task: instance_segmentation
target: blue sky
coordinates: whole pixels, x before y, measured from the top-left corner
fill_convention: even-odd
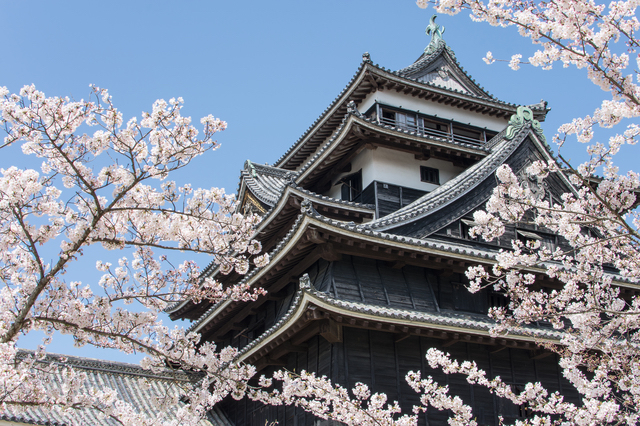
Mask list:
[[[186,114],[195,120],[210,113],[227,121],[230,127],[218,137],[221,148],[202,157],[177,178],[196,187],[219,186],[235,193],[240,171],[246,158],[258,163],[273,163],[297,140],[346,85],[362,61],[362,53],[369,52],[374,63],[393,70],[407,66],[420,56],[430,38],[423,33],[434,10],[420,10],[412,0],[252,1],[118,1],[98,2],[76,1],[0,1],[0,14],[5,42],[0,60],[0,84],[15,92],[23,85],[33,83],[47,95],[88,98],[90,84],[108,88],[125,117],[138,116],[158,98],[184,97]],[[509,59],[513,53],[522,53],[525,58],[534,51],[529,41],[520,37],[514,29],[502,29],[472,22],[465,13],[454,17],[443,15],[436,20],[445,27],[444,37],[469,75],[500,100],[518,104],[533,104],[545,98],[552,109],[543,127],[549,141],[560,124],[593,111],[604,95],[586,79],[586,71],[557,68],[549,72],[526,66],[514,73],[504,62],[487,66],[481,59],[489,49],[496,58]],[[562,151],[568,158],[583,158],[584,146],[573,143]],[[0,160],[0,167],[20,165],[22,161],[12,150]],[[94,357],[114,357],[107,354],[89,353]],[[65,348],[52,347],[55,352]]]

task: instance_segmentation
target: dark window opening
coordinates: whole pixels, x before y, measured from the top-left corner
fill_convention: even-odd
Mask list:
[[[477,130],[466,127],[454,126],[453,131],[454,136],[459,136],[473,140],[478,141],[483,141],[484,139],[482,131]]]
[[[488,141],[495,137],[498,133],[496,132],[490,131],[486,130],[488,131],[485,131],[486,136],[486,140]]]
[[[396,115],[397,114],[393,111],[383,109],[382,112],[382,120],[383,124],[388,124],[395,125]]]
[[[462,238],[470,240],[478,240],[478,236],[474,236],[472,237],[469,233],[470,229],[475,226],[477,225],[472,219],[466,218],[462,218],[460,221],[460,234]]]
[[[357,198],[361,195],[362,191],[362,170],[359,170],[358,172],[345,176],[337,182],[342,184],[341,189],[341,196],[342,200],[351,201],[358,201]]]
[[[447,124],[423,118],[422,123],[425,132],[432,133],[440,132],[444,136],[449,136],[449,127]]]
[[[440,184],[439,177],[439,170],[434,168],[424,166],[420,166],[420,176],[422,182],[430,183],[438,185]]]
[[[526,245],[530,241],[540,241],[540,246],[546,248],[551,251],[555,251],[558,246],[557,236],[553,234],[542,233],[538,232],[534,232],[517,229],[516,231],[518,240],[522,241]]]

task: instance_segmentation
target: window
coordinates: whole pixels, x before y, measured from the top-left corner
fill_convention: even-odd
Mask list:
[[[442,137],[450,137],[449,130],[449,126],[446,124],[437,121],[431,120],[424,118],[421,119],[424,133]]]
[[[434,116],[426,115],[419,112],[405,110],[400,107],[396,107],[388,106],[376,103],[367,111],[366,116],[375,120],[377,119],[379,124],[397,127],[398,129],[412,131],[424,136],[429,136],[448,139],[450,141],[467,143],[476,145],[484,143],[497,135],[497,132],[474,126],[470,123],[466,124]]]
[[[518,239],[526,245],[528,241],[532,240],[536,241],[540,241],[542,247],[549,249],[550,251],[554,251],[558,247],[557,240],[557,236],[554,234],[550,234],[537,232],[533,232],[517,229],[517,235]]]
[[[478,240],[478,236],[474,236],[472,237],[469,233],[470,229],[475,226],[477,226],[476,222],[475,222],[471,219],[466,218],[462,218],[460,221],[460,234],[462,238],[470,240]]]
[[[438,185],[440,184],[439,179],[439,170],[434,168],[424,166],[420,166],[420,174],[422,182],[430,183]]]
[[[416,116],[412,114],[400,113],[396,113],[396,123],[397,127],[403,129],[412,131],[416,131]]]
[[[341,192],[341,196],[343,200],[350,201],[356,201],[356,198],[359,197],[362,191],[362,170],[359,170],[358,172],[348,175],[340,179],[337,183],[342,183]]]
[[[382,123],[385,124],[395,124],[396,116],[396,112],[384,109],[382,111]]]
[[[458,137],[463,141],[473,141],[475,142],[484,140],[484,136],[482,131],[478,129],[467,127],[458,126],[454,125],[453,130],[454,138]]]
[[[417,129],[416,115],[408,113],[392,111],[393,110],[382,109],[382,124],[390,125],[395,126],[403,130],[416,131]]]

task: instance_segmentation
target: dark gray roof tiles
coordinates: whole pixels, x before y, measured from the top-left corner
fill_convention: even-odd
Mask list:
[[[300,214],[292,227],[289,231],[269,254],[270,258],[273,259],[278,253],[284,249],[289,241],[290,241],[302,222],[304,215]],[[222,305],[228,302],[227,300],[222,300],[214,304],[197,319],[192,323],[188,329],[189,332],[194,331],[214,312]],[[238,284],[244,284],[250,280],[260,271],[268,266],[262,267],[256,267],[247,273]]]
[[[402,243],[425,248],[447,252],[460,255],[466,255],[480,259],[494,260],[496,252],[492,250],[476,248],[465,245],[445,242],[414,238],[393,234],[385,233],[363,228],[353,222],[340,221],[326,217],[315,211],[312,207],[308,205],[303,207],[301,213],[292,227],[287,234],[269,254],[270,258],[274,259],[280,252],[284,250],[291,239],[301,225],[304,216],[308,216],[334,227],[341,229],[355,232],[363,235],[376,237],[386,241]],[[220,307],[228,301],[220,301],[212,306],[190,325],[187,331],[195,331]],[[244,284],[250,281],[262,268],[254,268],[246,275],[242,279],[238,284]],[[268,268],[268,265],[263,268]]]
[[[375,205],[357,203],[357,202],[342,200],[319,194],[299,187],[289,182],[279,195],[279,199],[274,204],[266,213],[261,223],[267,223],[275,213],[278,202],[285,197],[286,187],[288,187],[295,191],[299,192],[306,197],[321,202],[370,210],[374,213],[375,209]],[[217,273],[218,269],[218,265],[212,260],[203,270],[200,276],[203,277],[209,277]],[[179,301],[167,306],[164,310],[165,313],[171,313],[186,303],[186,301]]]
[[[375,205],[371,204],[365,204],[351,201],[343,200],[324,195],[318,194],[312,191],[303,188],[295,185],[294,189],[307,196],[319,201],[324,201],[328,203],[340,205],[353,207],[357,207],[370,210],[375,210]]]
[[[455,254],[471,256],[480,259],[494,260],[496,251],[489,248],[485,249],[470,246],[466,244],[459,244],[452,242],[439,241],[433,240],[416,238],[367,229],[352,222],[346,222],[333,219],[326,217],[315,211],[308,211],[304,213],[317,220],[337,228],[361,234],[367,236],[371,236],[383,240],[411,245],[417,247],[432,249]]]
[[[92,389],[104,390],[110,388],[116,391],[119,399],[128,403],[139,413],[166,421],[177,421],[175,413],[179,407],[178,405],[165,411],[160,411],[160,407],[154,404],[154,399],[164,395],[177,396],[181,394],[180,387],[195,382],[199,377],[192,377],[181,371],[166,371],[155,373],[144,369],[137,365],[117,362],[85,358],[55,355],[48,355],[42,362],[55,367],[50,380],[46,384],[53,392],[60,389],[63,383],[63,371],[65,367],[71,367],[86,374],[84,387],[88,393]],[[38,425],[66,426],[77,425],[120,425],[116,420],[102,416],[97,410],[82,408],[63,411],[40,406],[32,406],[23,410],[5,404],[0,410],[0,420]],[[214,408],[208,417],[200,421],[200,426],[233,426],[219,409]]]
[[[395,72],[399,75],[416,80],[412,77],[430,65],[440,56],[446,51],[452,60],[454,65],[461,70],[465,77],[483,92],[486,98],[496,100],[494,96],[489,93],[470,76],[459,63],[453,50],[442,40],[438,48],[431,53],[425,52],[412,64]]]
[[[239,359],[266,340],[292,320],[297,312],[302,306],[303,296],[307,294],[330,305],[350,311],[356,314],[367,314],[396,320],[401,319],[421,323],[425,325],[443,325],[487,332],[496,324],[485,315],[468,315],[452,313],[435,313],[387,307],[338,299],[326,293],[316,290],[311,283],[306,273],[300,280],[300,288],[296,293],[288,311],[271,327],[237,353]],[[556,331],[536,328],[528,328],[514,332],[511,336],[533,336],[537,338],[558,339],[562,338],[562,333]]]
[[[275,204],[284,190],[288,182],[294,178],[298,173],[289,171],[275,167],[253,163],[246,161],[244,170],[240,173],[246,185],[259,200],[271,207]]]

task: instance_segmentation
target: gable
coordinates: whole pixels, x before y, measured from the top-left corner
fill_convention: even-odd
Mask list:
[[[405,74],[405,76],[420,82],[463,93],[483,97],[490,97],[489,95],[472,82],[450,57],[446,47],[439,52],[435,59],[431,59],[420,65],[414,70]]]
[[[404,224],[386,232],[418,238],[427,238],[437,233],[446,236],[457,236],[461,238],[466,238],[459,230],[458,222],[463,219],[471,217],[474,211],[483,208],[496,186],[496,179],[493,173],[490,173],[464,196],[459,198],[442,208],[411,223]],[[538,196],[546,198],[550,196],[557,200],[560,195],[570,190],[563,180],[555,174],[550,175],[544,182],[529,181],[525,171],[534,161],[543,161],[549,158],[549,152],[542,152],[539,145],[529,135],[522,143],[509,157],[504,163],[508,165],[514,173],[532,187],[537,188]],[[453,228],[448,225],[455,224]]]

